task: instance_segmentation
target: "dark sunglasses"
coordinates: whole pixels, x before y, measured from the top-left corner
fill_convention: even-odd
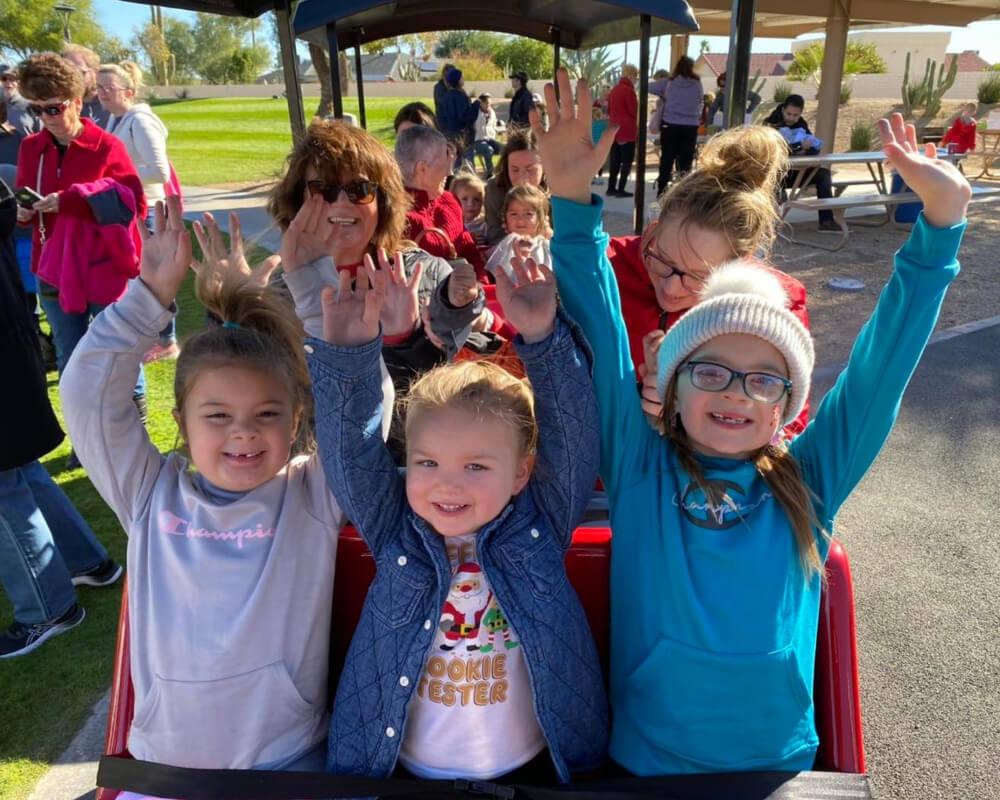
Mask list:
[[[56,117],[61,115],[71,103],[71,100],[67,99],[58,104],[52,104],[43,106],[30,103],[27,107],[30,113],[36,117],[40,117],[43,113],[48,116],[52,117]]]
[[[335,203],[341,191],[345,192],[350,202],[356,205],[367,205],[374,201],[379,187],[375,181],[361,180],[343,184],[326,184],[318,180],[306,181],[306,186],[310,196],[320,194],[327,203]]]

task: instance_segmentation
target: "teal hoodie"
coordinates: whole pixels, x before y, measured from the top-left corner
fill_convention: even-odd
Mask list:
[[[592,343],[601,423],[601,474],[609,496],[612,539],[611,592],[611,648],[612,758],[638,775],[730,771],[811,769],[817,747],[812,692],[821,580],[817,574],[806,581],[789,519],[751,463],[737,459],[698,457],[707,482],[726,491],[728,503],[713,506],[681,467],[672,446],[649,427],[641,410],[614,273],[606,257],[607,237],[602,228],[600,198],[593,197],[589,206],[553,197],[554,237],[550,246],[562,301]],[[859,334],[848,365],[817,410],[813,421],[789,447],[816,499],[817,518],[831,534],[836,512],[872,463],[892,428],[903,392],[935,324],[948,285],[959,271],[956,256],[965,222],[948,229],[932,228],[921,215],[905,245],[895,254],[895,270],[871,318]],[[816,540],[824,561],[829,542],[817,531]]]

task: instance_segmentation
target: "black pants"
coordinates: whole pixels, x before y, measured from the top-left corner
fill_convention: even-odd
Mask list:
[[[815,171],[808,184],[816,186],[816,197],[822,199],[833,197],[832,184],[832,174],[828,168],[820,168]],[[819,222],[834,221],[834,216],[832,210],[827,209],[818,211]],[[787,173],[784,182],[785,187],[789,187],[794,184],[798,171],[794,170]],[[819,151],[813,148],[803,153],[805,155],[816,155]]]
[[[634,141],[623,143],[613,143],[610,153],[608,192],[616,191],[624,191],[634,159],[636,144]]]
[[[680,125],[664,123],[661,129],[661,150],[659,170],[657,185],[657,195],[661,194],[670,181],[675,161],[678,173],[683,174],[691,170],[696,150],[698,126]]]

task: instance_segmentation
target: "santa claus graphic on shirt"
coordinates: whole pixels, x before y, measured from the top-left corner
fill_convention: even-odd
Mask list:
[[[476,563],[468,562],[458,566],[452,578],[449,593],[443,607],[439,627],[447,641],[439,646],[441,650],[451,651],[464,640],[466,652],[479,650],[478,642],[481,619],[490,601],[492,593],[488,590],[480,567]]]

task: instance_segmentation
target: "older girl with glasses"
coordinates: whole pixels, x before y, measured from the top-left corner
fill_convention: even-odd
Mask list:
[[[714,267],[736,258],[752,258],[769,250],[775,234],[774,186],[781,180],[787,161],[787,149],[781,137],[762,126],[725,131],[708,141],[697,169],[673,184],[661,197],[659,219],[640,236],[611,238],[608,254],[617,279],[633,363],[638,377],[644,378],[643,407],[655,418],[660,409],[656,393],[655,352],[664,335],[699,299],[699,293]],[[789,308],[808,329],[805,289],[797,279],[766,266],[782,283],[789,300]],[[808,404],[798,419],[787,428],[786,434],[799,433],[808,420]]]
[[[93,316],[124,294],[128,280],[137,275],[142,242],[135,221],[146,218],[146,201],[142,183],[123,143],[80,115],[84,85],[81,73],[74,65],[51,52],[32,56],[20,66],[22,95],[30,101],[29,110],[41,118],[44,130],[25,139],[20,146],[16,186],[29,187],[42,197],[29,208],[18,207],[18,223],[33,225],[32,271],[39,276],[39,296],[52,330],[60,375]],[[83,238],[82,233],[100,223],[87,197],[99,190],[115,192],[111,217],[122,224],[101,225],[100,234]],[[146,408],[144,375],[140,373],[134,399],[144,417]],[[72,258],[62,258],[59,252],[72,253]],[[70,467],[79,466],[71,453]],[[114,182],[96,186],[103,178]],[[99,272],[89,267],[104,264]]]

